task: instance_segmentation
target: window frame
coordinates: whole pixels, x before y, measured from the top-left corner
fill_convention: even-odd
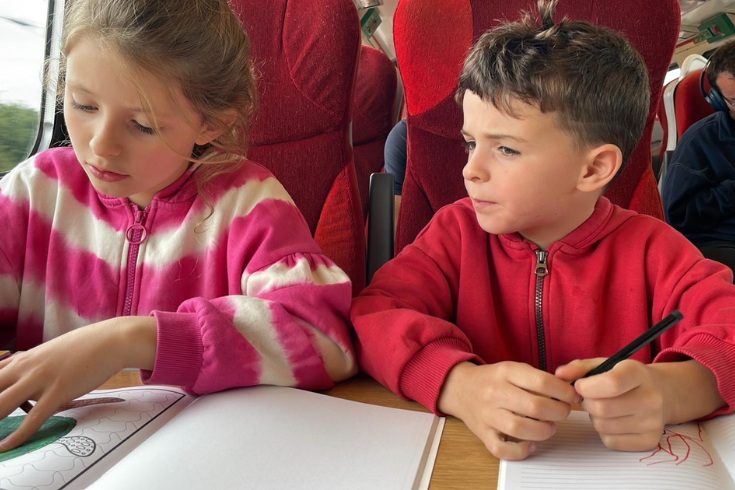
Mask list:
[[[44,82],[48,80],[52,83],[44,83],[39,112],[39,123],[35,141],[31,147],[27,158],[31,157],[37,153],[50,147],[57,123],[56,119],[57,109],[56,101],[57,95],[60,60],[60,47],[65,0],[49,0],[48,4],[45,49],[44,55],[43,78]]]

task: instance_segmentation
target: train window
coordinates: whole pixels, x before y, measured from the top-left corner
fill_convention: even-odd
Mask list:
[[[49,0],[25,0],[21,2],[0,2],[0,172],[5,172],[27,158],[36,144],[39,134],[44,87],[43,80],[46,51],[47,24],[49,5]]]

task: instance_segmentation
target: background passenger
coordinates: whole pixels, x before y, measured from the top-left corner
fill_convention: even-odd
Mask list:
[[[735,272],[735,123],[733,119],[735,112],[735,42],[729,42],[716,50],[703,71],[711,87],[708,93],[704,93],[703,81],[699,81],[704,96],[717,111],[699,121],[687,129],[675,149],[662,183],[662,199],[666,220],[696,245],[705,257],[721,262]]]
[[[395,197],[394,210],[394,229],[396,223],[400,207],[401,198],[403,183],[405,178],[407,159],[407,131],[406,120],[402,119],[392,128],[386,140],[384,151],[385,172],[393,174],[394,178],[394,193]]]

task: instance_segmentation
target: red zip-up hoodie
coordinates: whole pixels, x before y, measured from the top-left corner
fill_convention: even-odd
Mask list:
[[[695,359],[714,372],[725,407],[712,414],[727,413],[735,409],[735,289],[730,268],[706,259],[683,236],[662,221],[615,206],[601,196],[590,218],[568,235],[542,250],[518,234],[492,235],[479,228],[470,199],[463,199],[441,209],[416,239],[395,258],[377,271],[369,287],[353,300],[351,316],[357,335],[357,356],[363,369],[397,394],[415,400],[437,413],[437,397],[448,371],[459,362],[492,363],[508,360],[523,362],[550,372],[574,359],[608,357],[677,307],[685,318],[632,357],[644,363]]]

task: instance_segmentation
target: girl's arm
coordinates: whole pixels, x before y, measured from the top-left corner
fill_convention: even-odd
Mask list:
[[[224,243],[218,245],[217,253],[226,253],[228,269],[221,274],[228,284],[229,295],[213,298],[197,297],[184,301],[175,312],[156,311],[152,313],[157,325],[157,349],[154,368],[141,374],[146,383],[178,384],[195,393],[206,393],[234,387],[264,384],[291,386],[310,389],[329,388],[334,382],[352,376],[357,370],[347,325],[351,296],[351,284],[346,274],[318,249],[302,216],[280,185],[271,180],[272,189],[254,205],[247,206],[233,218],[224,219],[229,225]],[[246,200],[254,192],[240,191]]]

